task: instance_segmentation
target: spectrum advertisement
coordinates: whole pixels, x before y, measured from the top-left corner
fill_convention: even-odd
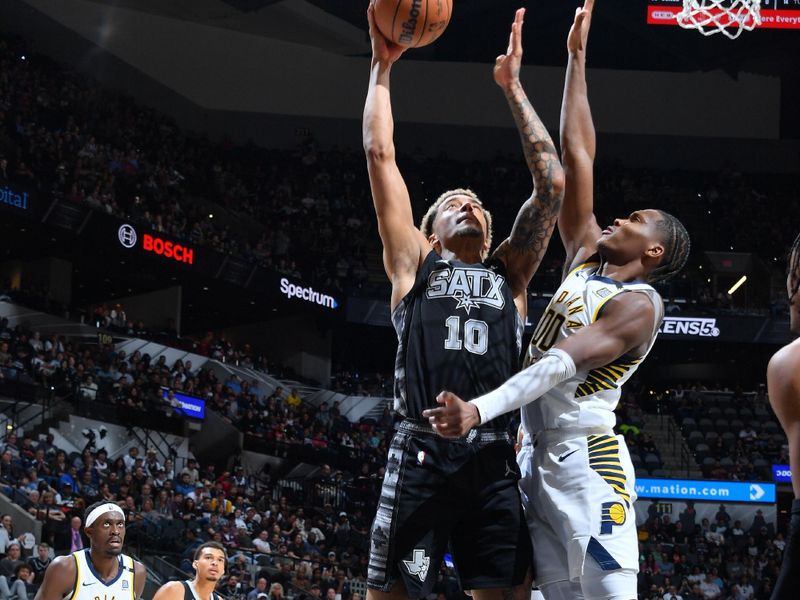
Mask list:
[[[660,479],[636,478],[635,486],[636,494],[641,498],[648,498],[701,501],[716,501],[754,503],[774,503],[776,499],[776,486],[771,483],[692,480]]]

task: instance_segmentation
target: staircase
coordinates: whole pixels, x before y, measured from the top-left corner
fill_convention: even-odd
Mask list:
[[[644,414],[644,431],[651,436],[660,454],[664,469],[670,478],[695,479],[702,479],[702,472],[696,462],[674,418],[670,415]]]

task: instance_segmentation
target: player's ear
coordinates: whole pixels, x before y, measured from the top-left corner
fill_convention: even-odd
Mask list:
[[[659,242],[654,242],[646,251],[646,255],[651,258],[655,259],[659,259],[663,256],[664,252],[664,246]]]
[[[432,234],[428,236],[428,241],[432,248],[436,249],[439,244],[439,242],[438,238],[435,233],[430,233]]]

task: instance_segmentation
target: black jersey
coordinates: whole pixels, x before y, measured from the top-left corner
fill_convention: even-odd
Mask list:
[[[436,397],[443,390],[451,391],[466,401],[493,390],[518,371],[523,327],[522,320],[515,306],[503,263],[497,260],[476,264],[444,259],[434,251],[430,251],[419,270],[413,287],[393,311],[392,319],[399,341],[395,370],[395,410],[410,419],[423,419],[421,411],[437,406]],[[494,428],[504,428],[509,418],[500,417],[490,425]]]

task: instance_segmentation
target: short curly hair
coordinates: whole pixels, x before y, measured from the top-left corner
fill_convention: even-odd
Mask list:
[[[433,226],[438,210],[442,204],[450,198],[456,196],[466,196],[479,203],[486,219],[487,230],[486,233],[486,244],[488,249],[491,245],[493,235],[492,220],[492,214],[484,207],[482,202],[475,192],[467,188],[457,188],[443,192],[428,209],[421,221],[420,229],[427,239],[432,233]],[[489,252],[483,253],[484,255]]]

